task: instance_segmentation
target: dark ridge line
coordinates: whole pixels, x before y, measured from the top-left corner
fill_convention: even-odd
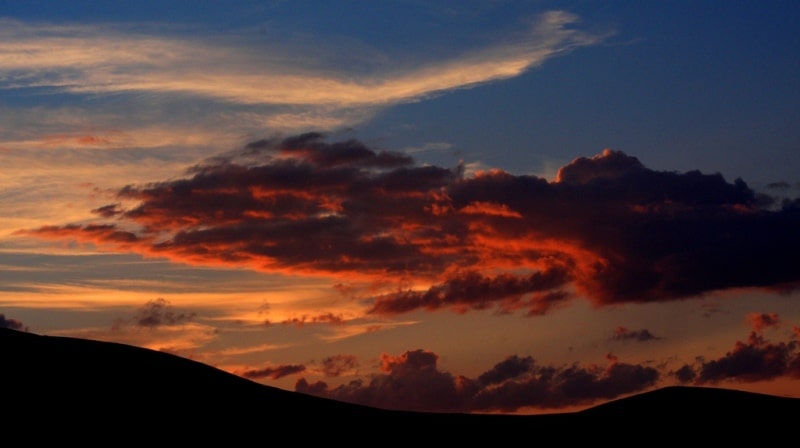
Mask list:
[[[6,429],[33,424],[58,431],[33,434],[40,437],[55,436],[85,440],[97,435],[85,428],[100,428],[130,437],[208,441],[206,437],[231,437],[249,441],[278,430],[298,436],[298,441],[325,441],[348,428],[381,433],[389,441],[439,440],[473,442],[490,436],[496,441],[520,434],[588,438],[581,428],[592,427],[600,422],[617,432],[619,440],[639,440],[625,430],[656,431],[663,440],[682,437],[713,437],[714,442],[729,436],[733,442],[757,433],[762,443],[771,437],[766,425],[800,416],[800,399],[711,387],[670,386],[606,402],[578,412],[528,415],[447,413],[386,410],[323,398],[264,385],[188,358],[125,344],[69,337],[40,335],[0,327],[0,384],[5,405],[2,420]]]

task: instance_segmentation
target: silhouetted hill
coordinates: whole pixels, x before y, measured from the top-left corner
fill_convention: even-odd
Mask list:
[[[25,442],[35,444],[48,440],[79,441],[86,443],[150,441],[159,446],[167,441],[200,442],[227,440],[226,447],[236,441],[274,442],[288,438],[303,446],[313,441],[360,446],[404,442],[510,442],[526,436],[532,441],[544,437],[561,437],[565,441],[587,440],[594,436],[599,442],[613,431],[615,440],[635,442],[640,431],[648,431],[663,440],[687,437],[739,441],[758,435],[761,443],[772,437],[774,428],[765,425],[800,416],[800,400],[714,388],[669,387],[606,403],[581,412],[530,416],[427,413],[390,411],[334,401],[266,386],[182,357],[128,345],[75,338],[46,336],[0,328],[0,341],[5,433],[26,434]]]

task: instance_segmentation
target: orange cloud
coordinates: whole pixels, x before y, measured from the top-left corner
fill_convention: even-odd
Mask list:
[[[523,309],[530,315],[544,314],[562,305],[577,292],[599,306],[614,303],[677,300],[731,288],[790,288],[800,283],[799,205],[788,201],[780,211],[760,208],[761,200],[741,179],[729,184],[720,174],[658,172],[646,168],[635,158],[611,149],[591,158],[579,158],[560,169],[556,181],[493,170],[466,178],[462,167],[419,166],[406,154],[373,150],[356,140],[328,142],[323,134],[309,133],[282,139],[260,140],[246,145],[239,154],[216,157],[191,168],[185,178],[142,185],[128,185],[117,192],[122,203],[135,203],[127,209],[116,203],[94,209],[101,223],[48,226],[23,232],[45,238],[68,239],[97,244],[109,250],[134,252],[194,264],[246,267],[265,272],[328,276],[338,283],[364,281],[381,286],[367,302],[370,312],[387,314],[448,308],[459,312],[495,307],[500,313]]]
[[[511,218],[522,218],[522,214],[510,209],[507,205],[488,202],[482,202],[478,201],[478,202],[471,203],[459,210],[460,213],[483,215]]]

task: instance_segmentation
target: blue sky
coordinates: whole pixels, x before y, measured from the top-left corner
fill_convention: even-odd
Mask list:
[[[796,301],[798,241],[793,232],[800,186],[800,61],[800,6],[795,2],[611,1],[180,2],[0,1],[0,196],[6,216],[0,226],[0,324],[40,333],[80,336],[131,343],[191,357],[274,386],[355,401],[361,387],[401,380],[411,366],[433,365],[434,378],[452,387],[460,374],[480,391],[468,400],[453,391],[453,408],[472,411],[528,412],[575,407],[677,381],[728,386],[799,396],[796,344],[800,314]],[[551,366],[566,377],[577,371],[594,382],[578,400],[557,402],[560,388],[533,366]],[[786,362],[768,374],[754,366],[739,372],[731,367],[746,348],[765,357],[780,351]],[[511,407],[489,377],[551,393]],[[381,405],[423,408],[431,405],[387,398]]]

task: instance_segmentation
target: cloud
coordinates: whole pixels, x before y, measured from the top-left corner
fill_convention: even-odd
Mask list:
[[[279,365],[281,366],[269,367],[258,369],[245,370],[239,374],[245,378],[252,379],[267,378],[275,380],[282,378],[286,376],[300,373],[306,370],[305,365]]]
[[[323,373],[327,376],[334,377],[339,376],[358,367],[359,364],[355,356],[346,354],[340,354],[329,357],[327,357],[322,361],[323,369]]]
[[[707,361],[699,356],[693,365],[685,364],[676,370],[667,372],[665,362],[657,368],[644,364],[623,363],[611,353],[606,356],[606,365],[588,364],[542,365],[530,356],[510,355],[476,377],[471,378],[439,370],[437,353],[422,349],[412,350],[396,356],[385,354],[380,355],[380,373],[332,387],[323,381],[310,382],[302,376],[295,383],[295,391],[333,399],[390,409],[442,412],[486,412],[527,413],[535,410],[554,410],[590,406],[599,402],[647,390],[674,379],[681,384],[701,385],[727,383],[746,383],[781,378],[800,379],[800,353],[796,335],[800,333],[800,328],[794,327],[795,335],[787,342],[769,342],[755,331],[751,332],[746,342],[736,341],[733,349],[717,359]],[[620,334],[637,335],[649,333],[624,330]]]
[[[723,381],[752,382],[775,379],[786,376],[794,378],[800,378],[800,354],[797,350],[797,341],[781,342],[775,343],[765,340],[757,331],[751,331],[747,341],[737,341],[733,349],[720,358],[708,361],[700,360],[694,365],[684,365],[674,375],[682,382],[691,382],[698,385],[707,384],[715,384]]]
[[[120,188],[115,202],[95,208],[96,222],[45,226],[20,232],[26,235],[96,244],[106,250],[137,253],[191,264],[250,268],[262,272],[329,277],[336,283],[381,285],[364,301],[367,313],[389,315],[419,310],[450,310],[494,309],[502,313],[524,310],[528,315],[544,315],[578,297],[588,298],[595,306],[679,300],[728,289],[759,288],[777,291],[795,290],[800,280],[800,208],[791,202],[776,210],[767,210],[743,180],[727,182],[721,174],[662,172],[644,167],[639,160],[620,151],[606,150],[592,157],[580,157],[560,169],[554,181],[492,169],[467,176],[461,167],[418,166],[408,154],[372,149],[355,139],[329,142],[323,134],[311,133],[253,141],[237,153],[223,154],[192,167],[184,178]]]
[[[775,313],[749,313],[746,317],[746,321],[751,325],[754,331],[759,332],[768,327],[775,327],[779,326],[780,322],[779,316]]]
[[[148,34],[130,27],[31,24],[7,19],[0,21],[0,69],[5,75],[0,81],[0,89],[30,88],[52,89],[74,93],[160,93],[197,96],[243,105],[274,105],[360,107],[410,101],[437,93],[517,76],[549,59],[578,47],[597,44],[604,36],[594,36],[573,27],[580,18],[560,10],[542,14],[526,35],[515,40],[471,51],[449,60],[419,61],[411,71],[389,66],[366,74],[346,72],[331,66],[336,57],[325,63],[325,55],[307,49],[305,60],[297,48],[267,48],[238,40],[226,44],[210,40],[190,40],[182,37]]]
[[[152,327],[177,325],[195,318],[195,313],[177,313],[171,309],[170,303],[166,300],[162,298],[148,302],[143,308],[139,310],[134,318],[134,323],[139,326],[152,328]]]
[[[283,325],[294,325],[298,327],[302,327],[307,323],[325,323],[335,325],[342,325],[346,321],[342,314],[326,313],[314,316],[304,315],[287,319],[281,322]],[[267,319],[266,324],[272,324]]]
[[[630,330],[622,326],[618,326],[614,331],[612,338],[612,340],[633,340],[641,342],[659,339],[659,338],[653,335],[650,331],[646,329],[638,330]]]
[[[489,385],[501,383],[507,380],[512,379],[528,372],[533,368],[534,360],[532,357],[519,358],[516,354],[507,358],[503,361],[497,364],[491,369],[478,377],[478,381],[482,384]]]
[[[125,325],[131,324],[135,327],[147,328],[154,329],[164,327],[178,326],[189,322],[196,317],[196,313],[178,313],[174,311],[169,301],[162,298],[149,301],[144,305],[135,313],[134,317],[128,320],[124,319],[117,319],[113,325],[113,330],[118,331],[122,329]]]
[[[0,313],[0,328],[5,328],[22,331],[29,332],[29,327],[25,325],[20,321],[16,319],[10,318],[6,318],[5,314]]]
[[[510,312],[519,308],[527,308],[530,315],[544,314],[567,298],[566,294],[560,291],[550,292],[550,289],[564,285],[568,279],[565,272],[556,269],[544,272],[536,272],[525,277],[509,274],[501,274],[492,278],[485,277],[473,271],[466,272],[449,279],[443,284],[434,286],[426,291],[404,291],[377,297],[369,313],[380,314],[395,314],[420,309],[435,310],[440,308],[449,307],[463,312],[469,309],[485,309],[495,305],[499,306],[502,311]],[[526,294],[534,294],[526,299]]]
[[[605,368],[594,366],[540,366],[531,358],[509,357],[475,379],[458,376],[437,369],[438,354],[420,349],[394,356],[385,354],[381,356],[381,373],[372,376],[367,383],[359,379],[330,389],[325,382],[310,383],[304,378],[297,379],[295,391],[382,408],[424,411],[486,412],[491,411],[514,412],[526,407],[553,408],[590,404],[596,401],[643,390],[654,385],[660,374],[652,368],[619,363],[614,360]]]

